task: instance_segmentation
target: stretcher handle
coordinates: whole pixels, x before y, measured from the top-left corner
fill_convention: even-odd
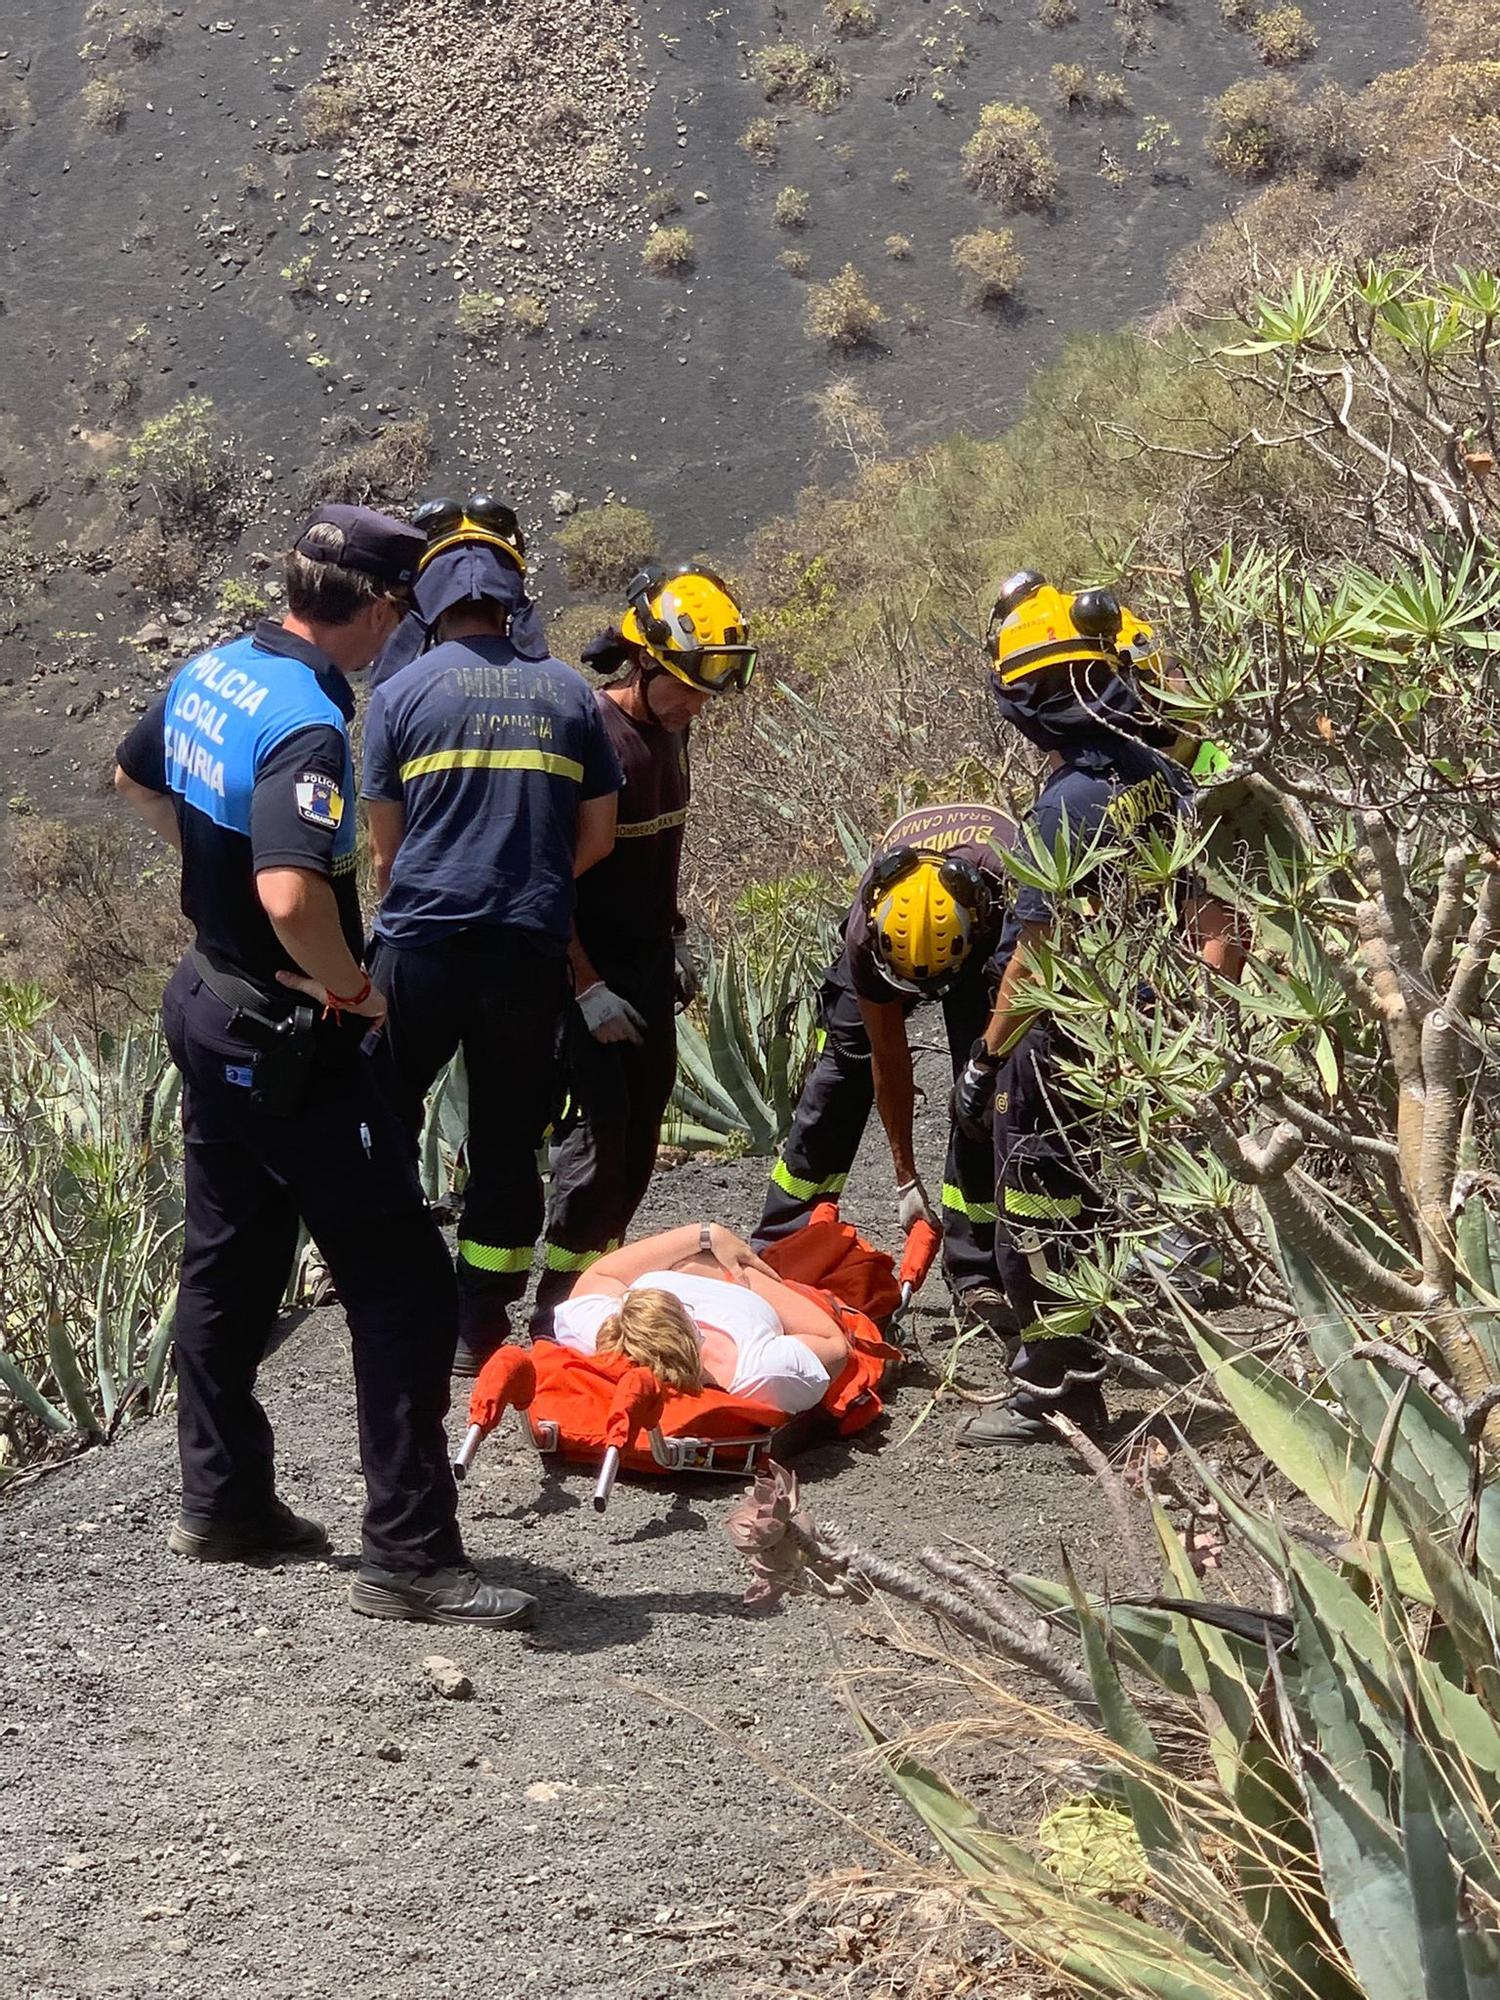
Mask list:
[[[606,1449],[593,1496],[593,1511],[601,1514],[605,1512],[621,1466],[621,1450],[613,1444]]]
[[[902,1306],[903,1310],[925,1281],[940,1250],[942,1241],[941,1230],[925,1220],[916,1221],[907,1235],[897,1273],[897,1280],[902,1289]]]
[[[485,1427],[476,1423],[469,1426],[462,1445],[452,1460],[452,1469],[455,1480],[459,1483],[463,1482],[482,1442],[487,1433]]]

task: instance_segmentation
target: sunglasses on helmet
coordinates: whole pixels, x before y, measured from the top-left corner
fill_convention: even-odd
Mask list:
[[[427,547],[421,560],[424,566],[447,549],[475,539],[501,547],[525,573],[526,542],[514,509],[485,492],[471,494],[465,502],[441,497],[423,503],[412,516],[412,526],[427,536]]]
[[[733,689],[746,690],[753,678],[758,656],[757,647],[734,638],[743,628],[730,628],[723,642],[703,647],[683,647],[679,634],[652,609],[651,599],[677,576],[695,575],[704,577],[728,597],[733,597],[722,578],[702,565],[676,571],[646,570],[639,573],[627,586],[627,600],[647,644],[670,654],[671,669],[702,691],[717,694]]]
[[[924,862],[937,865],[939,885],[980,924],[986,920],[992,908],[992,890],[982,872],[962,857],[942,854],[933,850],[902,846],[880,857],[875,864],[866,893],[867,911],[871,912],[887,893],[917,865]]]

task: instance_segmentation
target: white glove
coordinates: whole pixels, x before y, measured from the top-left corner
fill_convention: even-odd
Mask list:
[[[690,942],[685,934],[678,934],[674,940],[674,954],[676,966],[675,981],[675,996],[679,1005],[685,1007],[698,997],[701,986],[701,976]]]
[[[898,1215],[900,1230],[908,1235],[918,1222],[925,1222],[934,1228],[939,1227],[939,1219],[932,1207],[929,1196],[919,1177],[899,1185],[897,1190],[899,1204]]]
[[[645,1018],[629,1003],[614,992],[601,979],[577,995],[577,1004],[592,1035],[602,1043],[630,1042],[639,1045],[644,1041]]]

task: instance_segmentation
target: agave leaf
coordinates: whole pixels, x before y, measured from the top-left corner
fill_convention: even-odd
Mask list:
[[[179,1294],[178,1287],[174,1286],[147,1347],[142,1372],[150,1396],[150,1407],[154,1410],[158,1405],[168,1357],[174,1336]]]
[[[1469,1989],[1460,1939],[1458,1885],[1436,1807],[1426,1759],[1414,1734],[1408,1729],[1404,1735],[1401,1792],[1401,1827],[1411,1899],[1416,1916],[1419,1950],[1427,2000],[1466,2000]]]
[[[1318,1749],[1304,1741],[1297,1747],[1304,1785],[1309,1799],[1322,1879],[1341,1940],[1367,2000],[1412,2000],[1423,1991],[1417,1923],[1400,1844],[1391,1828],[1368,1812]]]
[[[87,1437],[96,1438],[101,1434],[100,1425],[87,1390],[67,1328],[57,1313],[49,1313],[47,1325],[47,1350],[52,1371],[75,1427]]]
[[[1132,2000],[1256,2000],[1263,1990],[1235,1967],[1084,1892],[1068,1889],[1028,1851],[990,1826],[971,1804],[940,1777],[893,1746],[863,1710],[851,1702],[860,1733],[881,1758],[891,1782],[957,1868],[971,1881],[1022,1950],[1083,1984],[1090,1992]]]
[[[1110,1607],[1110,1628],[1114,1641],[1132,1667],[1184,1699],[1193,1699],[1193,1688],[1185,1670],[1174,1633],[1174,1619],[1170,1613],[1141,1607],[1114,1605]],[[1079,1622],[1067,1588],[1050,1579],[1010,1572],[1006,1579],[1008,1586],[1063,1628],[1080,1637]]]
[[[1256,1702],[1249,1680],[1223,1633],[1211,1625],[1171,1613],[1173,1630],[1184,1672],[1193,1686],[1208,1734],[1209,1744],[1221,1787],[1232,1792],[1236,1779],[1241,1751],[1254,1725]],[[1203,1601],[1202,1590],[1177,1530],[1154,1495],[1151,1502],[1153,1519],[1176,1595],[1184,1600]]]
[[[0,1347],[0,1387],[10,1394],[31,1416],[56,1435],[70,1434],[74,1428],[71,1418],[50,1400],[22,1369],[13,1356]]]
[[[1500,1605],[1491,1583],[1470,1574],[1443,1543],[1420,1528],[1412,1529],[1412,1542],[1444,1627],[1457,1648],[1475,1692],[1496,1722],[1500,1724]]]
[[[100,1394],[102,1426],[107,1431],[116,1407],[117,1393],[112,1357],[110,1351],[109,1300],[109,1281],[111,1273],[111,1260],[107,1244],[101,1257],[94,1304],[94,1346],[96,1378]]]
[[[1385,1655],[1379,1624],[1351,1587],[1302,1550],[1289,1551],[1288,1579],[1295,1630],[1295,1698],[1298,1710],[1310,1722],[1317,1742],[1335,1772],[1372,1816],[1384,1819],[1398,1743],[1391,1716],[1379,1714],[1363,1687],[1353,1652],[1363,1644],[1367,1658],[1378,1661]]]
[[[723,1080],[749,1131],[752,1149],[763,1154],[773,1152],[776,1137],[770,1112],[763,1099],[742,1046],[744,1027],[737,953],[732,944],[725,951],[721,978],[715,983],[709,1007],[709,1046],[715,1073]]]
[[[681,1068],[687,1072],[687,1079],[693,1088],[723,1116],[733,1120],[739,1128],[745,1129],[745,1121],[738,1105],[716,1075],[709,1045],[694,1023],[685,1015],[678,1018],[678,1055]]]

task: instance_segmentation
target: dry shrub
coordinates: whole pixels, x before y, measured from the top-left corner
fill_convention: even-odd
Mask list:
[[[790,229],[799,229],[806,226],[810,213],[810,197],[805,190],[789,185],[779,192],[773,208],[773,218],[778,226]]]
[[[152,518],[124,537],[121,554],[125,572],[133,586],[154,603],[162,605],[193,599],[203,586],[206,557],[205,549],[194,535],[180,530],[166,530],[160,521]]]
[[[888,446],[888,432],[882,415],[858,383],[846,375],[837,378],[813,399],[818,433],[823,445],[846,451],[860,470],[875,464]]]
[[[962,280],[964,302],[970,306],[986,306],[1001,303],[1012,295],[1020,281],[1024,268],[1024,258],[1016,246],[1014,232],[1007,229],[983,229],[957,237],[953,242],[951,254],[952,267]]]
[[[166,9],[158,4],[147,4],[128,9],[121,22],[117,38],[134,59],[145,60],[159,53],[166,43],[168,34]]]
[[[1132,103],[1126,78],[1114,72],[1096,72],[1090,81],[1089,92],[1094,110],[1105,113],[1127,113],[1132,109]]]
[[[798,279],[807,278],[811,267],[808,255],[800,250],[787,250],[780,253],[777,261],[781,268]]]
[[[930,316],[925,306],[918,302],[908,302],[901,308],[901,322],[903,331],[910,336],[919,337],[927,335],[930,330]]]
[[[647,238],[642,248],[642,265],[650,275],[659,277],[684,275],[693,268],[696,260],[696,243],[691,231],[681,226],[659,227]]]
[[[125,91],[115,77],[101,76],[92,79],[84,85],[80,93],[80,102],[84,124],[91,130],[108,133],[118,132],[124,124],[128,108],[128,99]]]
[[[1089,94],[1089,73],[1082,63],[1060,63],[1052,66],[1049,75],[1049,83],[1055,99],[1063,109],[1083,108],[1087,103]]]
[[[1289,275],[1302,261],[1317,266],[1335,253],[1326,240],[1326,225],[1332,202],[1330,194],[1308,179],[1297,177],[1278,182],[1242,203],[1231,220],[1216,226],[1178,260],[1172,271],[1172,291],[1179,312],[1213,318],[1237,313],[1255,292],[1278,285],[1280,272]]]
[[[643,510],[609,501],[596,507],[580,509],[556,532],[554,539],[569,591],[606,599],[617,599],[640,568],[660,551],[660,534],[652,518]]]
[[[334,502],[390,509],[407,506],[431,473],[433,454],[431,426],[423,415],[366,432],[352,422],[329,445],[324,455],[305,478],[300,503],[304,510]]]
[[[1308,59],[1318,47],[1318,36],[1300,7],[1290,5],[1273,9],[1258,16],[1250,25],[1249,35],[1263,61],[1271,67],[1289,67]]]
[[[489,290],[461,293],[455,309],[455,326],[462,339],[477,345],[487,344],[499,338],[504,331],[506,320],[505,303],[499,294]]]
[[[848,74],[827,49],[783,41],[765,45],[751,57],[751,69],[767,100],[792,102],[825,116],[837,108],[849,95],[853,85]]]
[[[804,316],[804,326],[809,338],[844,351],[851,351],[874,340],[877,328],[885,319],[884,311],[869,296],[860,273],[851,262],[828,282],[810,286]]]
[[[962,162],[965,183],[979,194],[1013,208],[1047,208],[1056,197],[1059,173],[1041,120],[1031,108],[994,101],[982,108],[978,127],[963,149]]]
[[[894,261],[908,261],[913,254],[913,244],[911,238],[901,233],[894,233],[886,236],[884,245],[887,255]]]
[[[875,7],[866,0],[825,0],[824,18],[829,31],[839,38],[848,39],[866,37],[877,33],[880,23],[880,17]]]
[[[21,85],[14,85],[0,95],[0,144],[13,136],[16,131],[32,123],[34,116],[32,103],[28,92]]]
[[[1208,105],[1209,127],[1204,143],[1209,157],[1222,171],[1241,181],[1256,181],[1292,170],[1297,163],[1302,130],[1302,107],[1294,86],[1286,79],[1241,79]]]
[[[508,316],[511,328],[522,337],[536,337],[547,329],[550,319],[550,309],[548,303],[541,295],[533,293],[521,293],[513,296],[509,303]]]
[[[478,171],[467,170],[453,176],[448,183],[448,196],[459,206],[474,212],[481,212],[487,208],[490,200],[488,178]]]
[[[1078,18],[1077,0],[1039,0],[1037,18],[1041,25],[1050,29],[1057,29],[1073,24]]]
[[[1225,25],[1238,30],[1247,30],[1260,12],[1261,0],[1219,0],[1220,16]]]
[[[582,103],[573,96],[559,96],[551,100],[543,107],[536,120],[536,129],[543,136],[555,142],[576,141],[588,128],[588,114]]]
[[[138,839],[119,817],[112,815],[82,823],[39,817],[15,820],[10,833],[10,881],[23,910],[7,928],[4,976],[39,982],[55,999],[69,1024],[104,1028],[127,1026],[156,1011],[163,982],[188,939],[178,908],[175,857],[153,849],[143,868]]]
[[[778,162],[780,147],[780,127],[777,119],[762,117],[753,120],[746,126],[737,143],[741,149],[763,166],[772,167]]]
[[[315,83],[305,87],[298,96],[297,105],[306,144],[312,148],[332,150],[342,146],[352,132],[357,113],[357,106],[351,93],[338,85],[330,83]]]
[[[660,224],[681,211],[682,203],[676,191],[668,186],[654,189],[646,200],[645,206],[648,217],[654,222]]]

